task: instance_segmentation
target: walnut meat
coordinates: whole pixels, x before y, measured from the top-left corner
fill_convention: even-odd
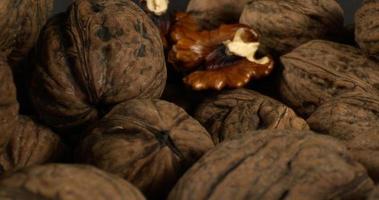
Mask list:
[[[66,200],[72,199],[91,200],[143,200],[145,199],[141,193],[132,185],[119,177],[112,175],[90,166],[80,165],[50,164],[47,165],[37,166],[23,170],[5,178],[0,181],[0,199],[19,200],[51,200],[55,199]]]
[[[190,0],[187,7],[186,11],[190,13],[194,16],[199,20],[201,20],[205,27],[209,28],[213,27],[214,28],[226,23],[230,24],[234,23],[238,23],[238,21],[245,5],[247,4],[248,0]]]
[[[356,12],[355,19],[355,34],[356,40],[360,47],[368,54],[373,55],[379,56],[379,0],[365,0],[361,8]]]
[[[9,54],[8,58],[12,64],[15,64],[26,56],[26,55],[35,43],[38,37],[39,33],[46,21],[53,6],[53,0],[1,0],[0,7],[0,52],[6,52]]]
[[[31,98],[38,116],[47,124],[58,129],[72,128],[85,125],[97,119],[107,113],[113,105],[134,98],[159,98],[165,86],[166,76],[166,71],[162,44],[158,29],[144,12],[131,1],[115,0],[80,0],[74,2],[67,12],[50,20],[41,35],[38,46],[38,55],[31,81]]]
[[[371,92],[373,93],[354,92],[345,94],[333,99],[322,105],[309,117],[307,121],[312,129],[321,133],[330,135],[339,139],[346,144],[354,159],[362,163],[368,171],[370,176],[376,180],[379,180],[379,108],[379,93]]]
[[[300,199],[309,200],[332,199],[363,199],[367,192],[373,188],[373,182],[368,176],[364,168],[357,162],[351,159],[345,146],[328,136],[319,135],[306,131],[272,130],[254,132],[246,137],[226,142],[221,144],[206,154],[191,168],[185,174],[170,193],[168,200],[180,200],[195,199],[199,200],[222,199],[274,200],[287,199]]]
[[[286,103],[297,112],[304,116],[308,116],[319,106],[331,98],[344,93],[358,90],[363,91],[379,90],[379,69],[377,63],[369,59],[357,49],[350,46],[326,41],[314,40],[299,47],[292,52],[281,57],[281,61],[284,67],[281,77],[280,90],[281,95]]]
[[[249,25],[260,33],[261,37],[260,40],[263,49],[271,51],[274,53],[283,54],[288,52],[300,45],[314,39],[327,38],[343,28],[343,11],[339,4],[334,0],[319,0],[311,1],[297,0],[287,1],[281,0],[277,1],[267,0],[255,0],[250,2],[245,7],[240,19],[240,23]]]
[[[107,115],[95,125],[82,142],[79,149],[79,159],[81,162],[88,163],[123,177],[138,187],[149,198],[163,198],[184,171],[206,152],[214,146],[210,137],[206,130],[195,120],[185,113],[185,111],[173,104],[160,100],[140,100],[136,99],[124,103],[117,106]]]
[[[205,126],[212,136],[214,142],[219,143],[223,141],[241,137],[250,131],[266,129],[296,129],[301,130],[308,129],[306,122],[295,114],[294,111],[281,103],[271,98],[260,94],[251,90],[243,89],[238,89],[221,93],[215,97],[207,100],[199,106],[195,115],[196,119]]]

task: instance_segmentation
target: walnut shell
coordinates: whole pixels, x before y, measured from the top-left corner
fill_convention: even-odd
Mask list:
[[[97,123],[82,142],[78,151],[80,161],[94,165],[104,170],[121,176],[135,185],[149,198],[163,198],[184,171],[194,163],[197,159],[214,146],[210,137],[206,130],[195,120],[188,115],[185,111],[173,104],[160,100],[149,100],[135,99],[116,106],[110,113]]]
[[[373,182],[368,176],[364,168],[357,162],[351,159],[346,148],[342,144],[330,137],[314,134],[308,131],[282,130],[268,130],[264,131],[257,131],[245,137],[223,143],[207,153],[194,165],[184,175],[170,193],[168,200],[179,200],[194,199],[198,200],[231,199],[267,200],[292,199],[314,200],[327,199],[362,199],[373,186]]]
[[[379,180],[379,108],[379,93],[373,93],[353,92],[342,95],[327,102],[319,107],[307,120],[311,129],[321,133],[330,135],[341,140],[346,144],[354,159],[362,163],[366,168],[373,179]]]
[[[358,90],[363,91],[379,90],[379,69],[377,63],[369,59],[357,49],[350,46],[326,41],[314,40],[299,47],[290,53],[281,57],[281,61],[284,67],[281,77],[280,90],[281,95],[284,101],[299,114],[303,116],[308,116],[319,106],[331,98],[344,93]]]
[[[50,200],[54,199],[67,200],[71,199],[90,200],[143,200],[145,199],[141,193],[131,184],[120,178],[102,171],[91,166],[79,165],[55,164],[47,164],[49,165],[36,166],[20,171],[5,178],[0,181],[0,199],[19,200]]]
[[[379,186],[377,185],[370,193],[368,198],[366,199],[369,200],[379,200]]]
[[[37,40],[39,33],[46,21],[53,7],[53,0],[1,0],[0,7],[0,52],[6,52],[10,55],[8,57],[12,64],[15,64],[26,56]]]
[[[4,55],[0,60],[0,111],[0,128],[1,132],[0,143],[0,174],[4,172],[9,172],[33,165],[39,164],[58,159],[62,150],[62,145],[59,137],[49,129],[35,123],[29,118],[18,114],[18,103],[16,97],[16,89],[14,84],[10,67],[5,61]]]
[[[355,36],[356,40],[359,45],[367,54],[379,56],[379,0],[365,0],[361,8],[356,12],[355,17]]]
[[[232,24],[238,23],[239,19],[244,7],[249,0],[190,0],[185,11],[189,12],[204,24],[206,28],[217,27],[223,24]]]
[[[314,39],[327,38],[343,28],[344,19],[343,11],[339,4],[334,0],[322,0],[310,1],[298,0],[284,1],[262,0],[250,1],[245,7],[240,19],[240,23],[245,24],[250,26],[260,34],[260,41],[262,48],[274,52],[272,53],[284,54],[290,51],[300,45]]]
[[[109,0],[80,0],[74,2],[70,8],[65,14],[57,16],[48,22],[40,37],[36,65],[32,76],[31,89],[31,98],[38,116],[47,124],[58,129],[73,128],[85,125],[97,119],[106,113],[116,104],[134,98],[158,98],[163,91],[166,79],[166,71],[162,44],[158,29],[144,12],[131,1]]]
[[[292,129],[305,130],[309,128],[305,121],[296,115],[293,110],[279,102],[271,98],[254,91],[246,89],[237,89],[221,93],[213,98],[207,100],[200,105],[195,114],[195,118],[204,125],[212,136],[214,142],[219,143],[223,141],[241,137],[250,131],[266,129]]]

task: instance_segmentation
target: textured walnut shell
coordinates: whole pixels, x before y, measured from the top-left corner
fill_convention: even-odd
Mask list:
[[[38,55],[34,72],[32,76],[31,95],[35,109],[41,119],[48,125],[58,128],[73,128],[93,121],[104,114],[115,104],[134,98],[156,98],[160,96],[164,88],[166,77],[166,71],[162,45],[158,29],[143,11],[131,1],[109,0],[80,0],[75,2],[65,14],[57,16],[48,22],[40,37],[38,49]]]
[[[230,24],[234,23],[238,23],[240,16],[245,5],[247,4],[248,0],[190,0],[187,7],[186,11],[189,12],[202,22],[207,28],[218,27],[219,25],[228,23]]]
[[[300,0],[284,1],[262,0],[255,0],[250,2],[245,7],[240,19],[240,23],[248,25],[255,29],[261,35],[260,42],[262,44],[262,48],[273,52],[274,53],[283,54],[288,52],[300,45],[314,39],[326,38],[329,36],[342,29],[344,20],[343,17],[343,11],[339,4],[334,0],[324,0],[308,1]]]
[[[318,132],[330,135],[344,141],[355,160],[361,162],[366,168],[372,178],[379,181],[379,97],[379,93],[373,93],[351,92],[353,93],[348,93],[329,101],[318,108],[310,117],[307,121],[312,129]]]
[[[319,135],[306,131],[274,130],[258,131],[246,137],[226,142],[221,144],[203,156],[196,164],[191,167],[179,181],[170,194],[168,200],[180,200],[193,199],[202,200],[225,199],[267,200],[292,199],[317,200],[324,199],[362,199],[373,186],[373,182],[368,176],[364,168],[349,156],[347,150],[342,144],[330,137]]]
[[[281,57],[281,61],[284,67],[281,77],[280,84],[280,93],[287,105],[288,105],[301,115],[308,116],[319,106],[331,98],[347,92],[359,90],[364,91],[371,91],[379,88],[379,69],[377,63],[369,59],[357,49],[350,46],[326,41],[314,40],[299,47],[292,52]]]
[[[5,178],[0,181],[0,199],[19,200],[51,200],[55,199],[66,200],[72,199],[89,200],[143,200],[145,199],[141,193],[132,185],[126,181],[116,176],[109,174],[91,166],[81,165],[49,164],[48,165],[36,166],[20,171]]]
[[[160,100],[140,100],[136,99],[124,103],[117,106],[97,124],[89,133],[80,146],[79,150],[80,154],[80,161],[94,165],[105,170],[121,176],[132,183],[144,192],[148,198],[152,198],[163,197],[171,188],[176,181],[186,169],[192,165],[197,159],[214,146],[210,137],[206,130],[195,120],[185,113],[185,111],[173,104]]]
[[[1,132],[0,143],[0,173],[13,171],[22,168],[32,165],[43,163],[57,159],[62,151],[62,145],[58,136],[50,130],[33,122],[32,120],[27,117],[18,114],[18,103],[16,97],[16,88],[15,88],[10,67],[5,61],[4,57],[0,59],[0,110],[0,128]]]
[[[379,0],[366,0],[361,8],[356,12],[355,17],[355,30],[356,40],[360,47],[368,54],[373,55],[379,56]]]
[[[8,59],[14,64],[24,58],[35,43],[38,38],[39,33],[46,21],[53,6],[53,0],[1,0],[0,7],[0,51],[9,53]]]
[[[219,143],[225,140],[229,140],[241,137],[250,131],[268,129],[293,129],[304,130],[309,128],[305,121],[294,113],[294,111],[281,103],[271,98],[251,90],[245,89],[237,89],[221,93],[213,98],[207,100],[200,105],[195,114],[195,118],[204,125],[212,136],[214,142]]]

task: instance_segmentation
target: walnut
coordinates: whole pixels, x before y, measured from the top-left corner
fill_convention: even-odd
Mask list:
[[[248,0],[190,0],[187,7],[186,11],[190,13],[197,19],[202,21],[201,23],[207,28],[215,28],[223,24],[233,24],[238,23],[240,16],[245,5],[247,4]]]
[[[206,127],[212,136],[214,142],[219,143],[223,141],[241,137],[250,131],[268,129],[292,129],[305,130],[309,128],[305,121],[296,115],[292,109],[275,100],[251,90],[243,89],[237,89],[222,93],[212,98],[208,99],[200,105],[195,114],[195,118]]]
[[[283,100],[300,115],[307,117],[319,106],[330,99],[344,93],[358,90],[363,91],[379,90],[379,69],[376,62],[367,58],[360,50],[347,45],[339,44],[331,42],[318,40],[314,40],[299,47],[290,53],[281,57],[281,61],[284,67],[284,69],[281,75],[280,92]]]
[[[24,58],[35,43],[38,37],[40,31],[47,20],[49,14],[53,6],[53,0],[1,0],[0,7],[0,52],[6,52],[9,54],[8,58],[12,65],[16,65],[20,60]]]
[[[369,200],[379,200],[379,186],[377,185],[370,193],[368,198],[366,199]]]
[[[274,63],[271,57],[267,56],[260,58],[256,58],[256,54],[259,46],[258,40],[258,36],[255,31],[244,25],[236,24],[222,25],[216,29],[208,31],[202,29],[198,21],[189,14],[182,13],[177,15],[176,23],[173,26],[171,37],[174,44],[169,54],[169,62],[181,70],[189,73],[183,80],[185,84],[191,87],[195,90],[202,90],[211,89],[220,90],[224,88],[239,88],[245,85],[253,79],[258,79],[266,76],[270,74],[273,68]]]
[[[355,30],[356,40],[359,45],[366,53],[370,55],[379,56],[379,0],[365,0],[361,8],[356,12],[355,17]]]
[[[31,98],[39,118],[48,125],[61,130],[65,130],[84,126],[96,120],[105,114],[116,104],[134,98],[158,98],[163,91],[166,79],[166,72],[163,49],[158,29],[143,11],[131,1],[107,0],[80,0],[74,2],[67,12],[50,20],[41,35],[39,42],[37,59],[31,82]]]
[[[314,1],[294,0],[288,1],[280,0],[276,1],[270,0],[255,0],[249,2],[245,7],[240,19],[240,23],[249,25],[256,30],[261,35],[260,42],[262,45],[262,49],[278,54],[284,54],[290,51],[300,45],[314,39],[328,38],[330,36],[337,34],[336,32],[342,29],[344,20],[343,15],[343,11],[339,4],[334,0],[318,0]]]
[[[78,160],[82,162],[94,165],[106,171],[119,175],[132,183],[136,186],[149,198],[163,198],[168,192],[185,170],[189,167],[207,151],[213,147],[214,145],[208,133],[197,121],[192,118],[181,109],[173,104],[160,100],[149,100],[135,99],[116,106],[111,112],[92,127],[83,141],[82,141],[78,150]]]
[[[59,199],[66,200],[70,199],[93,200],[122,200],[126,199],[131,200],[143,200],[145,199],[141,193],[132,185],[124,180],[114,175],[112,175],[90,166],[82,165],[52,164],[32,167],[15,173],[7,177],[3,178],[0,182],[0,199],[19,200],[42,200]]]
[[[320,106],[307,120],[311,128],[316,131],[325,134],[327,134],[339,139],[345,143],[354,159],[358,161],[364,165],[368,171],[370,176],[377,181],[379,180],[379,159],[378,161],[379,153],[379,92],[371,91],[370,93],[357,91],[357,92],[346,93],[327,102]]]
[[[180,200],[195,199],[199,200],[214,199],[242,199],[257,200],[304,199],[309,200],[332,199],[364,199],[366,193],[373,188],[373,182],[368,176],[364,168],[350,157],[346,148],[343,144],[328,136],[318,135],[308,131],[282,130],[267,130],[254,132],[242,138],[222,143],[206,154],[186,172],[170,193],[168,200]]]

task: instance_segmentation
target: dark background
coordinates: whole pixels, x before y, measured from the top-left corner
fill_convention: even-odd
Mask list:
[[[340,2],[341,6],[344,8],[346,17],[345,18],[345,24],[350,24],[353,22],[353,18],[354,12],[358,9],[360,5],[363,0],[341,0],[337,1]],[[54,12],[57,13],[65,10],[72,0],[55,0],[55,7]],[[171,0],[172,3],[174,3],[174,6],[182,8],[184,8],[187,1],[188,0]]]

